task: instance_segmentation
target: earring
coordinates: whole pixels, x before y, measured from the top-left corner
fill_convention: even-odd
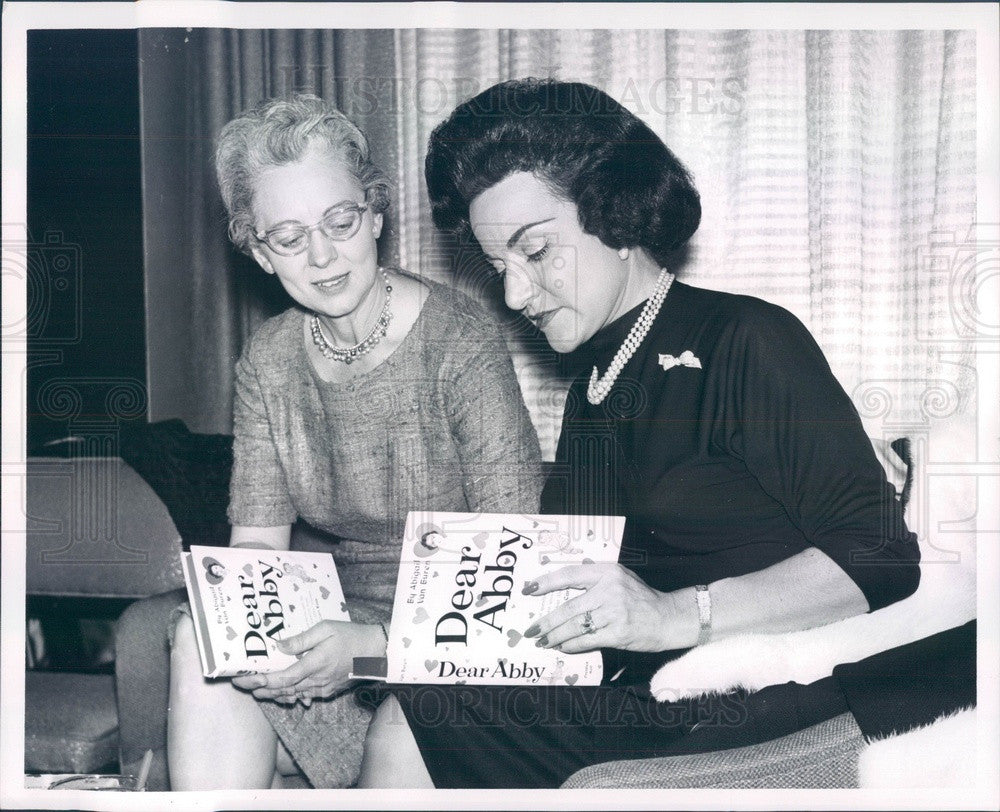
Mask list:
[[[626,261],[629,257],[630,252],[628,247],[623,247],[618,250],[618,256],[622,261]]]

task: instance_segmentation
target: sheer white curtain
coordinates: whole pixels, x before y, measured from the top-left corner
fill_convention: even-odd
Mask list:
[[[145,57],[161,60],[142,89],[144,100],[157,96],[144,120],[144,156],[162,159],[163,141],[148,137],[163,116],[176,116],[188,145],[210,143],[227,115],[252,98],[304,89],[334,100],[370,134],[376,155],[397,182],[382,259],[436,276],[448,274],[454,253],[430,223],[423,173],[427,137],[454,105],[498,80],[529,75],[586,81],[599,86],[649,123],[693,172],[702,197],[704,217],[679,273],[692,284],[761,296],[793,310],[810,328],[874,434],[918,434],[961,410],[972,389],[970,350],[975,318],[956,273],[975,213],[975,35],[964,31],[421,30],[297,32],[295,42],[320,44],[292,48],[282,32],[195,32],[170,55],[162,51],[164,32],[143,33]],[[199,334],[191,341],[174,330],[172,346],[150,328],[150,355],[214,361],[198,379],[212,394],[173,381],[149,381],[152,417],[181,416],[198,430],[228,430],[232,355],[267,310],[238,286],[220,282],[210,294],[198,293]],[[162,211],[146,211],[148,228],[167,230],[175,241],[193,238],[186,266],[146,252],[161,318],[187,320],[193,281],[185,275],[224,277],[234,270],[215,199],[194,225],[162,220]],[[512,342],[525,393],[547,455],[553,453],[558,430],[560,391],[550,353],[529,351],[512,321]],[[179,210],[190,216],[189,197],[212,195],[203,154],[197,166],[175,176]],[[209,120],[190,111],[208,96],[220,112]],[[240,84],[232,79],[263,59],[268,68]],[[169,82],[188,82],[183,92],[164,93]]]

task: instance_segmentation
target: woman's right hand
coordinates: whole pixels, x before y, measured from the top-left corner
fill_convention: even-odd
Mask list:
[[[385,652],[385,639],[379,626],[331,620],[323,620],[304,632],[278,642],[279,651],[299,657],[298,662],[281,671],[233,678],[233,684],[242,689],[251,691],[256,699],[268,699],[289,704],[300,699],[308,706],[313,698],[328,697],[346,688],[350,682],[348,676],[353,666],[353,658],[357,656],[382,656]]]
[[[618,563],[590,563],[563,567],[543,574],[535,581],[525,585],[524,593],[539,596],[558,590],[575,589],[583,591],[540,618],[524,632],[524,637],[537,637],[536,646],[554,648],[566,653],[578,653],[606,648],[645,652],[654,652],[694,646],[698,635],[698,614],[693,594],[686,600],[679,600],[682,591],[666,593],[653,589],[631,570]]]

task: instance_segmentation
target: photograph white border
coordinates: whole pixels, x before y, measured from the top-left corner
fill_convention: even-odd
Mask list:
[[[998,6],[994,4],[676,4],[318,3],[294,4],[141,0],[133,3],[6,3],[3,8],[3,123],[2,174],[4,227],[26,223],[26,31],[36,28],[129,28],[152,27],[316,28],[328,23],[331,28],[491,28],[964,29],[977,30],[978,102],[978,223],[1000,224],[998,114]],[[359,809],[415,808],[518,809],[688,808],[693,809],[813,808],[928,809],[995,808],[1000,801],[998,703],[1000,532],[996,477],[980,477],[979,592],[979,751],[982,785],[963,791],[839,791],[719,790],[675,791],[574,790],[485,792],[437,791],[429,795],[410,791],[318,790],[248,792],[127,794],[29,791],[23,789],[24,671],[24,510],[25,432],[24,353],[16,348],[3,347],[2,514],[3,629],[0,740],[0,805],[4,808],[116,808],[195,809],[279,807],[309,809],[344,807]],[[987,458],[999,466],[998,439],[1000,392],[1000,347],[979,347],[977,361],[980,378],[980,424],[986,430]],[[2,311],[4,326],[18,323],[25,316],[25,279],[4,271]]]

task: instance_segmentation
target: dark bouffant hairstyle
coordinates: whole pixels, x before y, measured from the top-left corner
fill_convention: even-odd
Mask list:
[[[576,204],[583,230],[612,248],[641,246],[658,262],[664,265],[668,254],[685,243],[698,227],[701,211],[699,196],[685,167],[649,127],[604,92],[587,84],[528,78],[498,83],[457,107],[431,134],[425,170],[434,223],[441,229],[467,235],[469,230],[469,204],[476,196],[515,172],[532,172],[556,194]]]

